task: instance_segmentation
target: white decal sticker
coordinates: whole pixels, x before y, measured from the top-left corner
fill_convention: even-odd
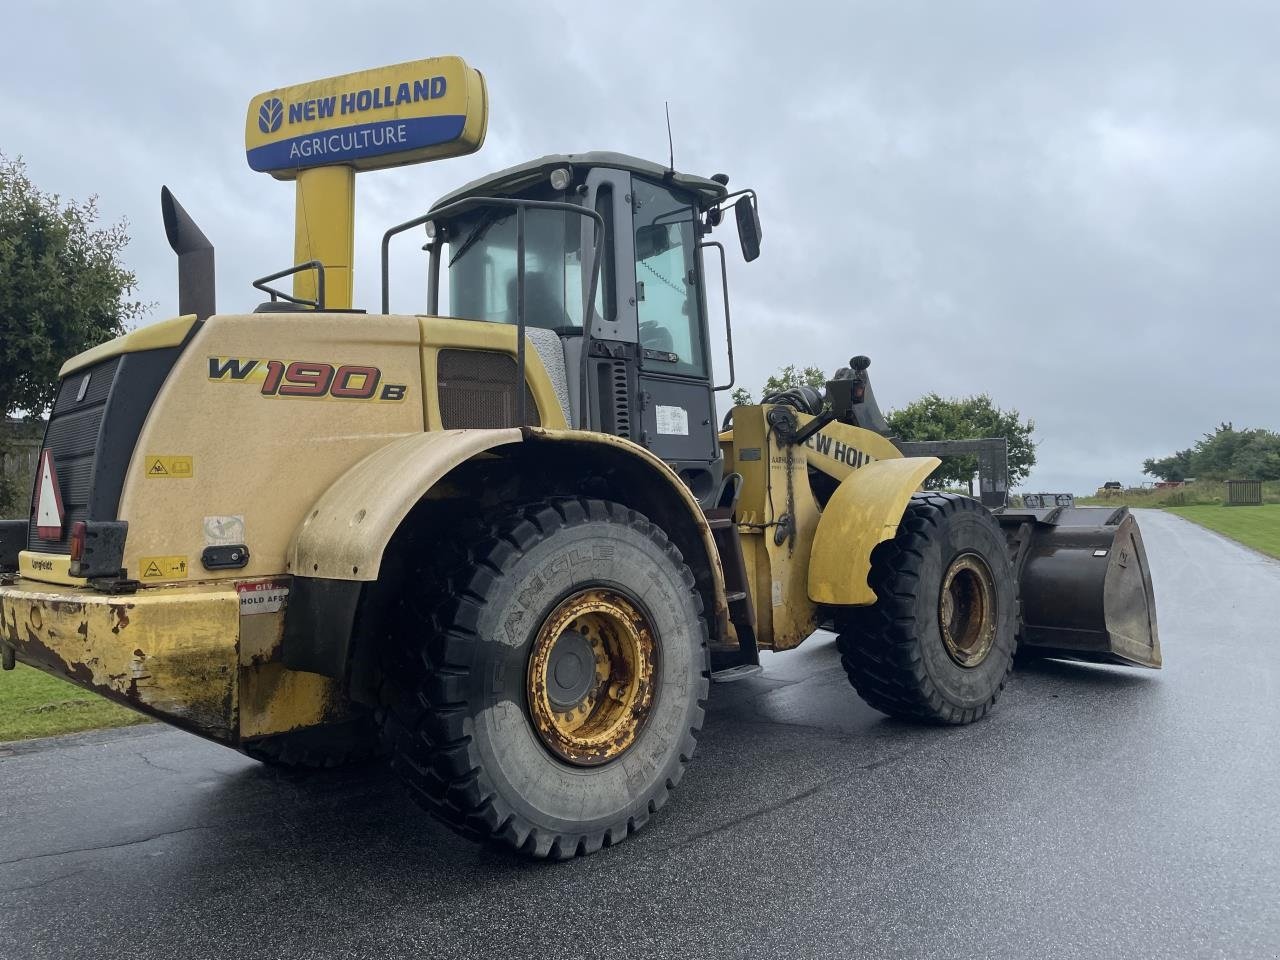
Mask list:
[[[783,604],[783,583],[779,580],[772,580],[772,605],[775,607],[781,607]]]
[[[288,581],[279,580],[266,581],[237,584],[236,588],[240,598],[240,612],[242,616],[258,614],[276,613],[283,609],[286,604],[289,593]]]
[[[235,545],[246,543],[245,532],[245,523],[243,515],[230,515],[228,516],[211,516],[203,518],[203,530],[205,545],[210,546]]]
[[[656,429],[658,434],[687,436],[689,432],[688,419],[688,412],[684,407],[663,405],[658,404],[656,408]]]

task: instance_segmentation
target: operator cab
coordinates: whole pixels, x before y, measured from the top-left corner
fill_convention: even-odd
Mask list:
[[[708,502],[718,491],[724,466],[716,437],[714,391],[731,387],[712,385],[703,248],[721,245],[704,239],[722,219],[721,207],[729,197],[726,176],[710,179],[678,173],[654,163],[617,153],[546,156],[473,182],[442,198],[427,216],[429,265],[428,310],[434,315],[506,324],[524,323],[528,338],[551,376],[571,426],[623,436],[646,447],[674,467],[700,501]],[[746,256],[758,253],[759,229],[752,192],[745,190],[737,212]]]

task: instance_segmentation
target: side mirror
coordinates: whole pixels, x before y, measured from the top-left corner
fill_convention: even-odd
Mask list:
[[[752,196],[748,194],[743,196],[735,203],[734,207],[742,253],[744,260],[750,263],[759,257],[762,232],[759,216]]]

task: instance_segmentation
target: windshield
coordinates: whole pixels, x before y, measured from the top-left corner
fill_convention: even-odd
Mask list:
[[[445,262],[448,266],[447,314],[455,317],[511,324],[517,323],[517,282],[516,215],[514,210],[489,206],[452,221]],[[567,211],[530,209],[525,212],[525,303],[527,324],[569,333],[580,331],[583,325],[584,274],[579,251],[583,224],[591,221]],[[598,310],[602,303],[602,291],[598,286],[596,300]]]

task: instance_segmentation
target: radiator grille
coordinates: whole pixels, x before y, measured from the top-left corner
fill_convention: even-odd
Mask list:
[[[438,358],[438,394],[442,424],[445,429],[478,428],[498,428],[515,426],[517,411],[515,387],[517,376],[517,364],[510,355],[488,351],[440,350]],[[525,384],[525,402],[528,425],[540,425],[539,414],[532,393]]]
[[[67,553],[70,525],[76,521],[89,519],[89,507],[106,405],[122,359],[119,355],[66,378],[60,384],[45,433],[44,448],[51,453],[61,492],[65,513],[62,537],[55,541],[38,536],[33,497],[28,537],[28,549],[42,553]]]

